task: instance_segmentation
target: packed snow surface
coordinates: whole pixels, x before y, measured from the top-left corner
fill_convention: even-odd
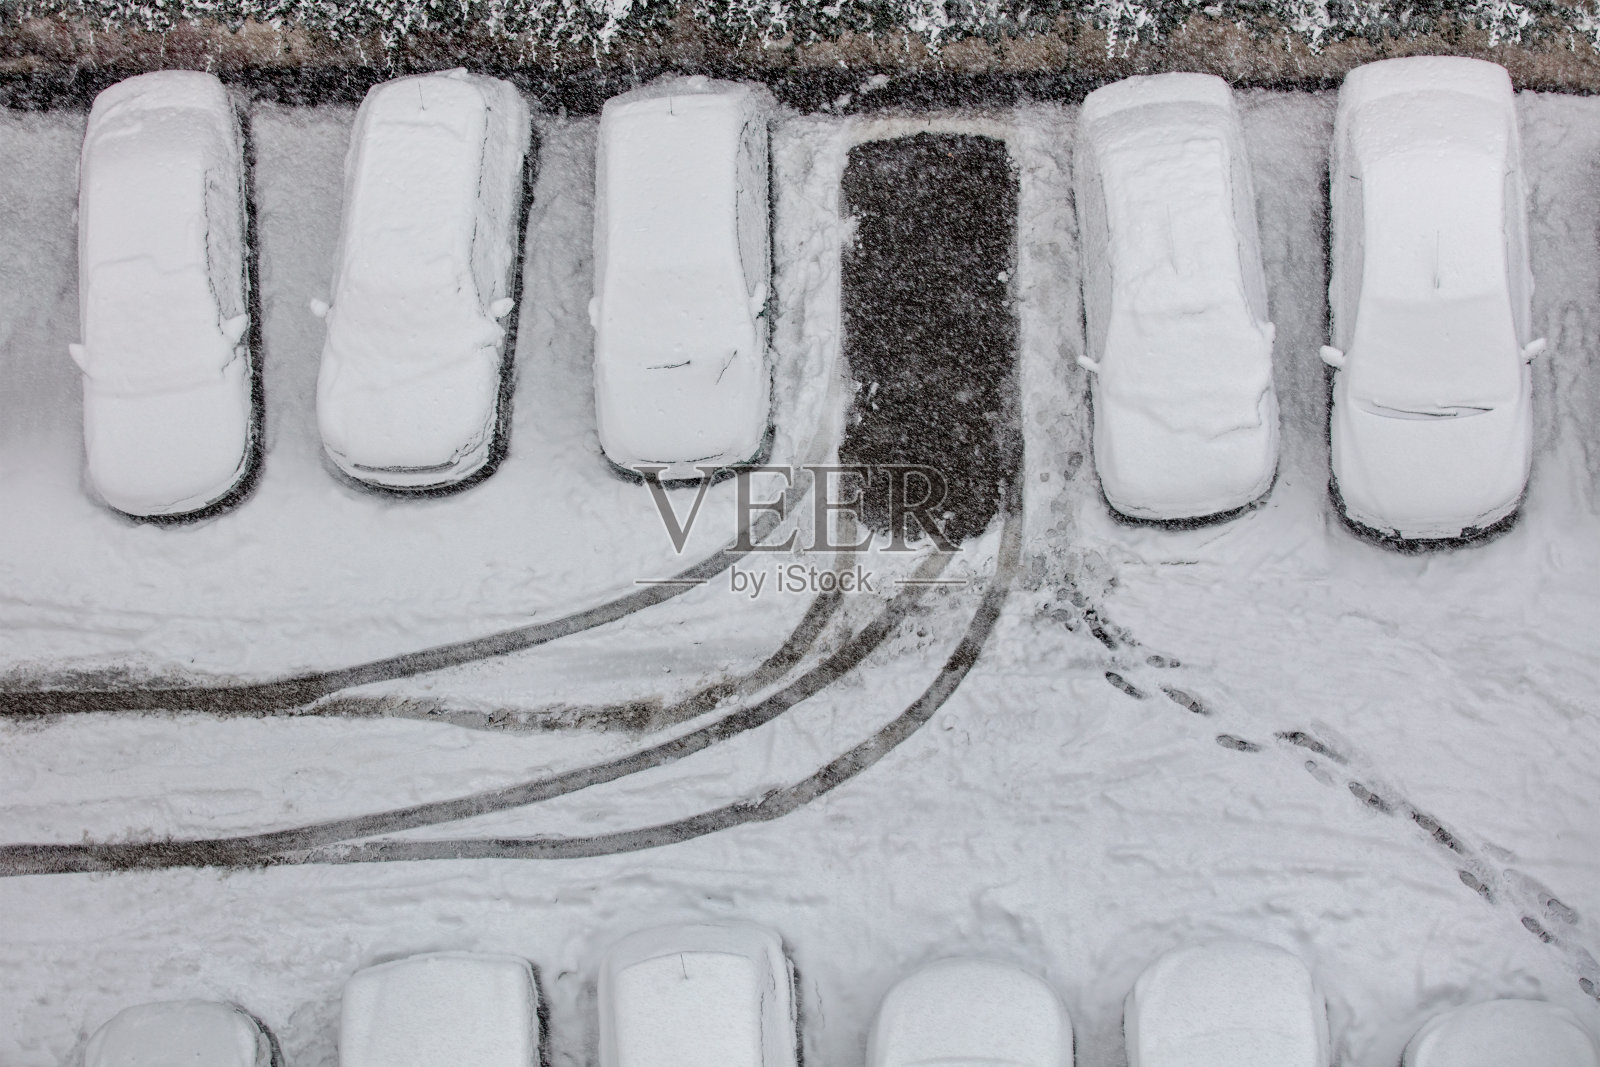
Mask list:
[[[1123,1019],[1129,1067],[1327,1067],[1330,1058],[1325,1004],[1304,964],[1293,954],[1266,944],[1237,941],[1193,946],[1169,952],[1142,973],[1127,998]]]
[[[1532,284],[1527,265],[1520,150],[1509,78],[1501,68],[1476,60],[1429,57],[1389,61],[1354,71],[1341,91],[1332,168],[1336,260],[1333,273],[1334,345],[1346,349],[1337,374],[1332,422],[1333,470],[1350,517],[1370,527],[1411,537],[1455,536],[1465,528],[1488,525],[1515,509],[1526,481],[1531,455],[1531,380],[1521,348],[1528,339],[1528,303]]]
[[[1073,1038],[1071,1022],[1053,989],[1034,975],[1004,962],[973,959],[948,959],[931,964],[897,984],[883,1001],[872,1031],[867,1058],[867,1067],[929,1067],[933,1065],[984,1064],[999,1067],[1073,1067]]]
[[[344,1067],[540,1067],[539,994],[529,962],[513,956],[444,952],[416,956],[366,968],[354,975],[344,987],[339,1033],[339,1063]]]
[[[318,383],[318,422],[329,454],[341,468],[360,479],[397,487],[427,486],[455,481],[474,473],[488,461],[498,415],[505,331],[501,319],[510,311],[524,161],[530,138],[528,107],[510,83],[456,70],[400,79],[373,87],[357,116],[348,156],[340,250]]]
[[[616,944],[606,959],[600,985],[601,1038],[600,1059],[602,1067],[792,1067],[795,1063],[795,1011],[788,968],[778,936],[757,927],[731,924],[672,927],[644,931]]]
[[[233,1007],[212,1001],[186,1000],[144,1004],[124,1009],[97,1030],[84,1049],[83,1067],[273,1067],[270,1042],[253,1020]]]
[[[100,496],[117,509],[140,516],[194,511],[225,495],[244,472],[252,434],[251,373],[247,354],[241,148],[232,103],[214,75],[166,70],[129,79],[98,95],[89,118],[80,167],[79,280],[82,342],[70,348],[83,373],[84,434],[89,476]]]
[[[1426,1023],[1407,1047],[1402,1067],[1600,1067],[1600,1048],[1570,1010],[1539,1001],[1505,999],[1469,1005],[1439,1014]]]
[[[1204,75],[1174,74],[1128,79],[1089,94],[1080,120],[1078,167],[1091,360],[1094,366],[1095,464],[1108,500],[1123,513],[1143,518],[1176,519],[1214,514],[1249,504],[1270,486],[1277,461],[1277,407],[1272,385],[1273,326],[1265,320],[1265,293],[1248,163],[1229,87],[1220,79]]]
[[[599,436],[606,454],[621,467],[664,463],[664,478],[699,477],[695,464],[734,464],[754,459],[769,426],[770,368],[766,357],[769,256],[766,96],[752,87],[692,77],[672,80],[608,100],[601,117],[595,216],[595,402]]]

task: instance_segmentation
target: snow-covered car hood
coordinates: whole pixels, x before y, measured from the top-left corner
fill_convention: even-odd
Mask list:
[[[1526,1064],[1535,1067],[1600,1067],[1600,1048],[1571,1011],[1547,1002],[1509,999],[1469,1005],[1436,1015],[1420,1028],[1407,1047],[1403,1067],[1504,1067]]]
[[[162,1064],[192,1063],[215,1067],[269,1067],[272,1058],[267,1038],[250,1018],[226,1004],[202,1000],[184,1000],[142,1004],[122,1011],[97,1030],[84,1050],[83,1067],[155,1067]]]
[[[517,956],[442,952],[410,957],[366,968],[351,978],[344,988],[339,1033],[339,1063],[345,1067],[390,1067],[396,1063],[414,1067],[536,1067],[539,1063],[539,998],[530,964]]]
[[[1328,1035],[1324,1002],[1303,963],[1291,953],[1268,945],[1241,941],[1194,946],[1169,953],[1144,971],[1125,1001],[1124,1021],[1129,1067],[1328,1067]]]
[[[1487,411],[1435,417],[1375,412],[1353,397],[1343,380],[1335,387],[1332,469],[1347,514],[1357,522],[1383,532],[1396,531],[1404,538],[1455,537],[1466,529],[1491,524],[1515,509],[1525,486],[1532,455],[1531,402],[1525,377],[1521,396]]]
[[[602,967],[599,994],[601,1017],[600,1061],[603,1067],[643,1067],[660,1064],[716,1064],[720,1067],[794,1067],[796,1038],[792,983],[780,939],[770,931],[750,925],[733,923],[688,925],[641,931],[614,945]]]
[[[869,1041],[868,1067],[932,1067],[938,1065],[982,1067],[1072,1067],[1073,1033],[1071,1022],[1055,993],[1041,980],[1010,965],[988,960],[951,959],[934,963],[898,983],[883,1001]]]
[[[1139,411],[1172,433],[1190,435],[1200,441],[1262,426],[1262,397],[1272,388],[1271,361],[1273,334],[1231,309],[1212,308],[1165,316],[1114,314],[1108,329],[1105,355],[1099,369],[1100,387],[1096,402],[1103,408],[1118,407]]]

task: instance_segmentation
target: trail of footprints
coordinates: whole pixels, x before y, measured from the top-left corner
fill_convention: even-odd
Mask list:
[[[1565,953],[1579,974],[1577,984],[1584,994],[1600,1002],[1600,960],[1575,940],[1582,922],[1580,915],[1533,878],[1493,861],[1511,861],[1511,855],[1486,844],[1475,850],[1428,813],[1414,807],[1370,770],[1358,775],[1348,752],[1306,730],[1287,730],[1274,734],[1275,750],[1297,757],[1311,776],[1326,787],[1343,787],[1362,805],[1376,814],[1407,819],[1453,864],[1460,883],[1491,905],[1505,904],[1521,912],[1518,922],[1529,934]],[[1153,695],[1127,676],[1142,667],[1162,670],[1182,667],[1176,658],[1148,652],[1132,634],[1114,624],[1067,578],[1059,594],[1074,610],[1046,603],[1042,613],[1074,632],[1084,632],[1114,656],[1102,675],[1110,686],[1131,699],[1145,701]],[[1175,685],[1159,684],[1152,687],[1174,705],[1194,715],[1216,719],[1220,713],[1197,696]],[[1219,747],[1246,754],[1263,752],[1263,744],[1221,731],[1214,738]],[[1130,653],[1142,656],[1142,665],[1118,662]]]

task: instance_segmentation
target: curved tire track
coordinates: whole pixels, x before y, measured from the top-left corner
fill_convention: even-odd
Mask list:
[[[802,618],[780,647],[750,672],[711,683],[670,704],[653,707],[646,722],[640,708],[649,706],[638,700],[590,706],[579,709],[574,719],[600,727],[632,729],[642,733],[655,733],[707,713],[729,699],[757,693],[785,677],[809,652],[843,603],[843,594],[831,592],[815,596]],[[350,695],[337,697],[316,710],[319,715],[354,718],[407,718],[477,730],[536,730],[542,728],[521,722],[521,713],[508,709],[470,710],[455,708],[432,702],[415,711],[415,702],[377,696]]]
[[[771,721],[852,670],[889,637],[905,615],[922,600],[929,586],[910,581],[862,628],[829,657],[765,699],[680,736],[611,761],[464,796],[380,812],[323,821],[283,830],[210,839],[0,845],[0,878],[25,875],[191,867],[244,867],[264,865],[279,853],[317,849],[347,841],[419,828],[527,806],[679,760]],[[917,579],[930,580],[941,574],[951,557],[934,554],[916,572]]]
[[[1021,525],[1015,508],[1006,509],[997,570],[963,636],[929,687],[894,719],[872,736],[804,779],[786,787],[668,823],[639,829],[592,836],[391,841],[325,846],[301,852],[288,851],[266,858],[267,865],[341,864],[462,859],[572,859],[634,852],[675,844],[745,824],[772,821],[797,810],[868,769],[924,726],[960,685],[976,663],[998,620],[1020,556]]]
[[[644,609],[668,601],[726,571],[747,554],[730,544],[673,576],[672,584],[652,584],[594,607],[543,622],[328,671],[313,672],[285,679],[229,685],[20,689],[0,690],[0,718],[25,718],[98,712],[188,711],[221,717],[284,714],[302,709],[345,689],[420,675],[528,649],[614,622]],[[769,511],[752,525],[749,542],[756,545],[772,534],[784,519]],[[810,491],[809,485],[784,493],[784,514],[790,514]]]

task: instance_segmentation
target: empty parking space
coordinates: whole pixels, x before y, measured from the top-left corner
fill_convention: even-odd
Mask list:
[[[1016,324],[1009,302],[1009,282],[1014,270],[1018,179],[1003,142],[989,137],[927,133],[858,145],[851,153],[843,175],[842,194],[856,230],[842,263],[844,355],[858,388],[840,451],[843,464],[926,464],[945,479],[945,534],[957,541],[983,531],[997,512],[1004,485],[1020,468],[1021,438],[1016,424]],[[878,477],[864,500],[867,521],[883,529],[889,526],[891,479]],[[922,483],[903,486],[914,503]]]

